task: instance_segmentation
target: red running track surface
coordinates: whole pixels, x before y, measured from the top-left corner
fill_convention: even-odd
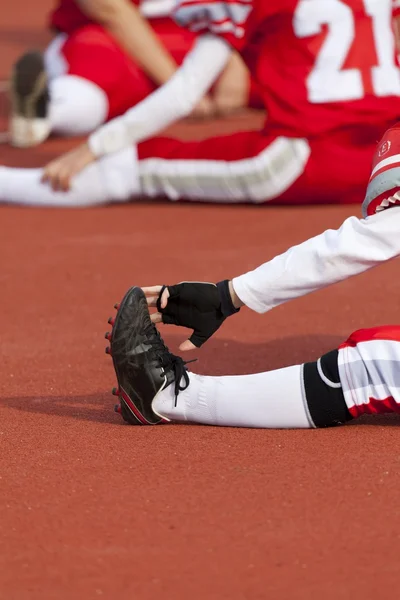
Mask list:
[[[274,208],[196,206],[160,203],[110,207],[78,211],[0,208],[1,235],[0,442],[0,598],[6,600],[134,599],[147,600],[206,598],[211,600],[278,599],[371,600],[395,597],[399,581],[400,515],[398,509],[400,460],[398,418],[369,419],[342,428],[316,431],[274,431],[167,425],[155,429],[124,426],[112,410],[114,399],[108,391],[115,384],[110,359],[104,355],[104,333],[111,308],[130,284],[153,284],[186,279],[215,280],[241,273],[294,244],[329,227],[337,227],[347,215],[359,213],[359,207]],[[279,308],[264,317],[245,311],[230,320],[198,355],[193,370],[212,374],[243,373],[264,370],[314,358],[333,347],[355,328],[397,321],[400,286],[397,260],[370,273]],[[3,76],[20,49],[43,41],[39,3],[10,2],[13,13],[2,10],[1,40]],[[0,161],[8,164],[39,165],[72,142],[53,141],[34,152],[0,148]],[[184,332],[164,328],[163,333],[174,350]]]

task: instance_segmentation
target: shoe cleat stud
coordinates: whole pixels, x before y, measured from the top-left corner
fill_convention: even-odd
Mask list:
[[[111,317],[108,319],[108,323],[113,326],[114,326],[115,320],[115,318]]]
[[[118,396],[120,395],[120,391],[119,388],[115,387],[112,389],[112,393],[114,396]]]
[[[105,339],[108,339],[106,340],[111,341],[111,332],[106,332],[105,335]]]
[[[114,407],[114,412],[115,412],[121,415],[122,413],[122,409],[120,404],[116,404]]]
[[[105,353],[109,355],[111,355],[112,354],[110,346],[107,346],[105,349]]]
[[[114,303],[114,308],[118,311],[120,304],[121,303],[116,303],[115,305]]]

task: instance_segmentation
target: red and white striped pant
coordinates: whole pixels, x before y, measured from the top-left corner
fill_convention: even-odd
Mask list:
[[[400,412],[400,326],[394,325],[392,326],[383,326],[367,329],[362,329],[355,332],[339,347],[339,355],[338,362],[340,378],[346,404],[353,417],[358,417],[364,414],[375,414],[393,412]]]
[[[385,129],[385,123],[365,139],[365,132],[340,132],[312,140],[279,136],[257,131],[243,132],[192,142],[160,137],[138,144],[140,188],[145,197],[166,197],[172,200],[192,200],[212,202],[237,203],[241,202],[258,203],[268,202],[293,204],[340,203],[361,203],[364,197],[376,141]]]

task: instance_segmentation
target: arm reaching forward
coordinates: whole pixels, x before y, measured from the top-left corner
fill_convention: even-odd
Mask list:
[[[255,269],[232,280],[234,291],[245,305],[257,312],[263,313],[283,303],[361,273],[399,255],[400,251],[400,207],[389,209],[365,219],[354,217],[347,218],[338,230],[328,230],[290,249]]]
[[[152,313],[152,320],[156,323],[162,322],[187,327],[194,332],[189,339],[181,343],[180,350],[184,351],[199,347],[213,335],[227,317],[233,315],[244,305],[262,314],[281,304],[361,273],[400,255],[400,207],[395,207],[364,219],[349,217],[338,230],[328,230],[290,249],[255,269],[230,281],[226,280],[216,285],[207,283],[187,282],[172,286],[155,286],[144,289],[150,307],[154,307],[158,310]]]

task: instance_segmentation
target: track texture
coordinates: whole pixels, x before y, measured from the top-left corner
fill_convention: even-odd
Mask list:
[[[346,216],[359,213],[359,207],[293,208],[195,206],[159,203],[70,211],[0,208],[1,235],[0,438],[0,594],[1,600],[95,599],[185,600],[190,597],[212,600],[275,599],[283,600],[392,599],[399,582],[400,514],[397,508],[400,486],[399,421],[398,417],[363,421],[337,429],[314,431],[262,431],[167,425],[156,428],[131,428],[112,412],[114,400],[108,391],[114,383],[111,361],[104,354],[106,322],[112,306],[131,284],[148,285],[186,279],[214,280],[239,274],[292,245],[328,227],[337,227]],[[397,260],[372,272],[277,309],[262,317],[244,310],[227,323],[198,355],[193,370],[213,374],[253,372],[311,359],[334,347],[355,328],[397,321],[400,286]],[[17,0],[2,8],[0,73],[6,76],[9,65],[23,47],[45,43],[39,4]],[[0,149],[0,163],[39,166],[72,142],[52,141],[36,152]],[[173,328],[162,331],[173,350],[185,334]]]

